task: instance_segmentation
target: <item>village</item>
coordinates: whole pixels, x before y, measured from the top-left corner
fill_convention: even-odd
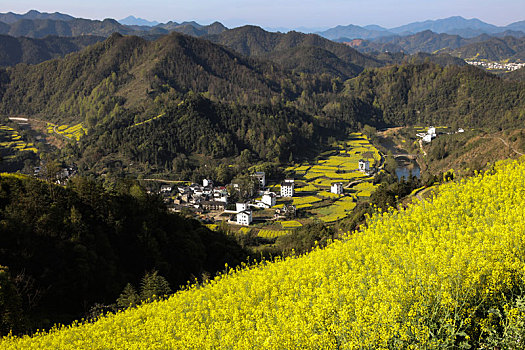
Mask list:
[[[472,61],[466,60],[465,62],[471,65],[486,68],[484,69],[497,70],[514,71],[522,68],[525,67],[525,63],[501,63],[497,62],[479,61]]]
[[[296,217],[298,206],[293,204],[283,204],[277,205],[277,201],[292,200],[296,193],[296,182],[294,178],[287,178],[278,185],[272,187],[280,190],[272,191],[268,186],[265,172],[255,172],[251,177],[255,185],[253,190],[249,193],[249,200],[238,202],[230,202],[230,198],[239,196],[232,196],[232,191],[241,191],[241,184],[234,182],[226,186],[215,186],[213,181],[205,178],[201,184],[165,184],[160,187],[159,193],[167,204],[171,211],[178,212],[187,212],[199,217],[206,223],[211,224],[223,221],[232,225],[250,226],[254,220],[253,212],[262,209],[273,209],[273,216],[264,221],[290,220]],[[375,170],[367,159],[359,159],[358,167],[355,171],[367,176],[372,175]],[[337,197],[344,195],[344,183],[340,181],[335,181],[330,184],[330,193]]]

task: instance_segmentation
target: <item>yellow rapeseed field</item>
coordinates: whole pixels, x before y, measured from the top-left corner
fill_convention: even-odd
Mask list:
[[[498,320],[490,310],[496,307],[510,315],[506,322],[523,322],[523,314],[509,302],[523,284],[525,264],[525,166],[520,160],[501,165],[494,174],[479,176],[454,184],[445,185],[432,201],[414,204],[402,211],[393,211],[370,217],[366,228],[328,246],[299,257],[292,257],[241,269],[216,278],[204,286],[195,286],[171,296],[168,300],[155,302],[104,317],[95,323],[77,324],[28,337],[4,339],[0,344],[3,349],[339,349],[403,348],[426,349],[441,347],[457,348],[462,344],[475,342],[487,335]]]

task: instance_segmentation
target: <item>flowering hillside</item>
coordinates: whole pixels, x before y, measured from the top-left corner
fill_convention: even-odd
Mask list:
[[[506,342],[508,347],[523,348],[524,337],[512,334],[523,321],[524,309],[520,294],[525,270],[525,163],[514,161],[500,166],[493,174],[475,177],[461,183],[445,185],[437,198],[429,202],[413,205],[401,212],[389,212],[370,219],[368,228],[307,255],[261,265],[222,276],[205,285],[180,292],[165,301],[155,302],[105,317],[94,323],[75,325],[32,337],[4,339],[1,348],[112,349],[116,348],[137,349],[198,349],[235,348],[239,349],[338,348],[421,348],[479,346]]]

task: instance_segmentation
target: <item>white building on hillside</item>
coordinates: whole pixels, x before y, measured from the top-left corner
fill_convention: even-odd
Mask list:
[[[281,185],[281,197],[293,197],[294,193],[294,180],[292,179],[286,179]]]
[[[338,194],[338,195],[343,194],[343,184],[341,182],[331,183],[331,193]]]
[[[236,223],[240,225],[250,225],[252,221],[252,211],[250,210],[245,210],[238,213],[237,212],[236,219]]]
[[[423,142],[430,143],[432,140],[432,136],[431,134],[427,134],[422,138]]]
[[[236,212],[239,212],[237,213],[248,210],[248,204],[246,203],[236,203]]]
[[[358,163],[358,170],[362,172],[369,172],[370,168],[370,164],[369,160],[366,160],[360,159]]]
[[[160,189],[160,190],[162,193],[171,192],[172,190],[172,185],[162,185]]]
[[[262,203],[266,204],[268,207],[272,207],[275,206],[276,202],[276,196],[275,194],[270,192],[271,193],[264,193],[262,197]]]
[[[256,178],[259,182],[260,187],[263,188],[266,186],[265,172],[256,172],[256,173],[252,175],[252,176]]]

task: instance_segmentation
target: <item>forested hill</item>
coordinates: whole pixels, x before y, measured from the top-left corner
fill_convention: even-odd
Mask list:
[[[2,174],[0,178],[0,248],[0,259],[3,267],[7,266],[13,283],[17,286],[17,294],[0,293],[0,305],[8,307],[11,313],[2,311],[2,319],[0,323],[0,335],[11,329],[17,332],[51,326],[56,322],[67,322],[84,317],[95,303],[113,304],[128,282],[137,285],[144,273],[154,269],[167,280],[173,291],[204,273],[212,275],[223,270],[225,264],[234,265],[246,260],[248,254],[232,239],[221,233],[208,230],[198,222],[168,212],[161,198],[146,194],[145,190],[136,184],[120,182],[111,190],[104,189],[99,182],[77,177],[70,182],[67,188],[32,178]],[[0,280],[0,287],[7,287],[4,280]]]
[[[349,98],[357,98],[359,102],[376,107],[375,113],[380,112],[383,122],[393,125],[449,125],[463,127],[480,127],[497,129],[506,128],[514,128],[525,120],[525,84],[513,81],[505,81],[491,74],[471,66],[460,67],[453,65],[444,67],[429,63],[388,67],[364,72],[357,78],[347,81],[345,95]]]
[[[33,64],[37,64],[50,59],[62,57],[70,53],[79,51],[84,48],[98,42],[105,40],[105,37],[91,36],[88,35],[76,37],[63,37],[51,36],[41,39],[35,39],[20,37],[19,38],[5,35],[0,35],[0,66],[13,66],[20,63]]]
[[[20,114],[63,123],[84,123],[89,129],[87,137],[81,142],[78,154],[86,169],[106,169],[105,156],[116,164],[134,163],[138,169],[143,165],[149,172],[157,168],[171,170],[176,157],[197,152],[213,157],[237,156],[244,148],[257,159],[288,160],[294,150],[306,145],[314,145],[319,141],[320,123],[309,113],[285,104],[299,98],[303,92],[320,93],[337,89],[340,84],[327,77],[292,74],[274,63],[248,58],[208,41],[173,33],[151,42],[138,37],[115,35],[78,53],[71,54],[63,59],[48,61],[36,66],[18,66],[5,70],[1,75],[1,113],[7,115]],[[345,133],[344,125],[337,132]],[[304,146],[302,152],[309,151]]]
[[[386,51],[395,52],[403,52],[410,53],[425,52],[429,53],[444,49],[455,49],[467,44],[485,39],[490,38],[488,35],[484,35],[483,38],[479,37],[470,39],[463,38],[458,35],[442,34],[435,33],[429,30],[426,30],[412,35],[400,36],[387,36],[373,40],[352,40],[343,38],[337,41],[344,41],[355,47],[362,52],[370,52],[377,51],[382,52]]]
[[[491,38],[482,42],[472,43],[459,48],[451,52],[456,57],[467,58],[484,59],[492,61],[508,60],[515,61],[525,61],[525,38],[516,38],[511,36],[507,36],[503,38]]]
[[[425,56],[398,66],[365,69],[359,76],[345,81],[332,75],[289,70],[274,62],[260,58],[249,58],[210,41],[173,33],[152,42],[138,37],[115,35],[80,52],[33,66],[20,65],[0,71],[0,113],[6,115],[27,115],[64,124],[83,122],[89,132],[69,153],[71,161],[99,173],[114,172],[125,174],[138,169],[144,173],[175,172],[182,177],[196,173],[190,170],[214,159],[243,156],[239,159],[245,166],[260,161],[284,162],[301,157],[327,140],[329,136],[338,137],[365,124],[379,127],[422,123],[485,127],[512,127],[525,116],[524,83],[503,80],[474,67],[441,66],[428,62]],[[299,50],[293,58],[301,63],[302,56]],[[334,48],[333,61],[342,62]],[[302,39],[317,40],[315,36],[298,36]],[[315,51],[323,49],[305,46],[305,50]],[[221,166],[227,166],[232,163],[225,159]],[[451,58],[443,57],[443,62],[449,63]]]
[[[511,80],[525,82],[525,67],[520,69],[509,73],[505,75],[505,78],[509,80]]]
[[[96,121],[88,118],[104,118],[117,106],[129,108],[143,108],[142,103],[151,102],[158,96],[169,91],[185,93],[190,91],[206,93],[211,97],[232,101],[257,102],[266,101],[274,97],[278,98],[292,88],[293,83],[286,85],[286,80],[289,76],[275,64],[249,59],[210,42],[175,33],[173,33],[152,42],[137,37],[115,34],[104,42],[96,44],[81,52],[72,54],[63,59],[48,61],[36,66],[17,66],[3,73],[1,112],[5,114],[44,114],[53,118],[76,119],[82,122],[86,117],[88,126],[96,125]]]
[[[313,34],[305,34],[291,31],[286,34],[268,32],[259,27],[253,26],[245,26],[225,31],[216,35],[206,36],[205,38],[219,44],[226,46],[235,51],[250,57],[269,58],[282,64],[287,68],[305,71],[312,73],[337,73],[344,78],[357,75],[363,68],[378,67],[383,65],[380,61],[359,52],[343,44],[337,43]]]

